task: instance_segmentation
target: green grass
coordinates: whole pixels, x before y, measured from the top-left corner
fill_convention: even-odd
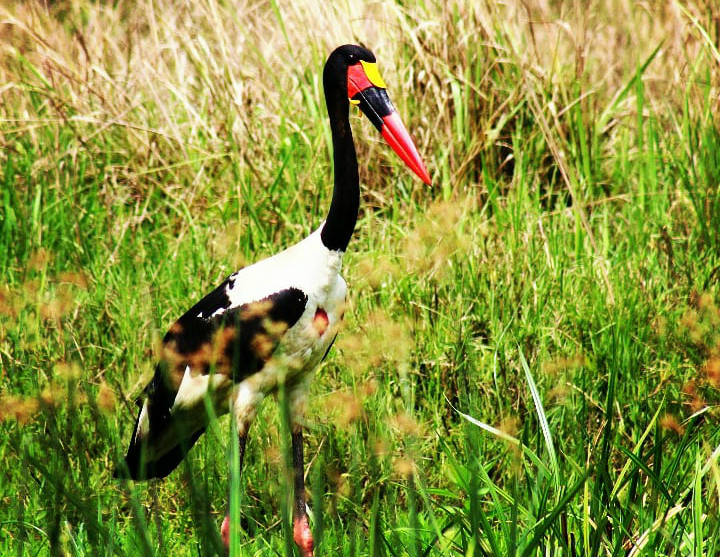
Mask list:
[[[344,264],[351,297],[344,330],[313,384],[305,456],[318,555],[422,556],[427,555],[715,555],[720,553],[720,427],[720,130],[718,126],[717,21],[707,1],[649,14],[625,1],[527,3],[529,11],[470,2],[325,6],[302,2],[247,5],[182,2],[54,3],[51,13],[19,3],[3,9],[7,41],[0,57],[0,372],[0,555],[214,555],[229,493],[229,419],[216,421],[176,473],[150,484],[114,481],[111,470],[124,454],[136,413],[132,401],[148,379],[159,338],[178,315],[232,271],[299,240],[321,222],[330,199],[329,137],[319,76],[325,56],[336,43],[360,40],[375,50],[390,93],[430,167],[435,183],[428,189],[410,175],[365,120],[353,119],[363,184],[361,217]],[[237,555],[292,555],[287,472],[288,428],[275,401],[267,400],[253,428],[238,489],[241,525]]]

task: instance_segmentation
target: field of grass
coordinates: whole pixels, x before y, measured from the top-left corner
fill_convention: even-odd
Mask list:
[[[720,10],[714,0],[635,2],[628,0],[474,0],[352,3],[219,0],[50,0],[2,3],[0,21],[0,555],[215,555],[221,547],[217,531],[227,503],[229,418],[214,424],[176,473],[151,484],[112,480],[112,469],[124,454],[135,418],[134,399],[150,377],[158,341],[175,318],[232,271],[305,237],[324,217],[331,195],[330,141],[320,77],[326,55],[338,44],[360,41],[375,52],[389,91],[429,167],[434,185],[429,189],[410,174],[365,119],[353,117],[363,191],[360,220],[344,263],[351,296],[344,330],[316,376],[308,416],[306,460],[317,555],[406,556],[719,555],[720,544]],[[287,431],[275,401],[268,400],[251,431],[242,479],[242,534],[235,555],[294,555],[288,500]]]

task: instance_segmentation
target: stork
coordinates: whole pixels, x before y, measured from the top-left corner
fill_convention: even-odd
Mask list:
[[[314,370],[329,351],[343,317],[347,288],[341,273],[342,258],[355,228],[360,198],[357,158],[349,121],[349,105],[357,105],[407,165],[428,185],[431,180],[412,140],[390,100],[372,52],[358,45],[344,45],[332,51],[324,67],[323,82],[333,144],[334,185],[330,209],[324,222],[305,239],[275,255],[235,272],[181,316],[163,337],[161,354],[153,377],[137,401],[139,409],[126,459],[118,467],[115,475],[136,480],[165,477],[175,469],[206,428],[212,415],[234,414],[241,469],[248,431],[264,398],[283,386],[289,403],[294,475],[293,535],[303,557],[313,556],[313,539],[308,521],[305,495],[302,421],[306,397]],[[229,548],[230,520],[229,512],[220,528],[224,545]]]

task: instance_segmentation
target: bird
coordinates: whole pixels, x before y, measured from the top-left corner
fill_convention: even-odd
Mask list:
[[[167,477],[179,464],[215,416],[233,413],[241,469],[249,430],[263,399],[283,388],[288,400],[294,481],[293,537],[303,557],[313,557],[314,543],[308,519],[304,481],[303,422],[308,390],[316,367],[328,355],[344,316],[347,287],[341,273],[343,256],[353,235],[360,205],[360,184],[357,158],[349,117],[351,105],[357,106],[402,160],[428,186],[431,179],[414,143],[390,99],[373,53],[363,46],[347,44],[333,50],[323,68],[323,85],[332,139],[334,180],[330,206],[325,220],[308,237],[278,253],[235,272],[175,321],[164,336],[152,378],[135,402],[139,408],[127,454],[116,467],[115,476],[139,481]],[[230,513],[222,521],[220,536],[227,549],[230,541]]]

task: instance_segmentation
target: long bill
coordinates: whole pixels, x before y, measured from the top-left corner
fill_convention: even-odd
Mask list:
[[[351,103],[358,106],[380,132],[391,147],[417,176],[427,184],[431,183],[430,177],[413,141],[388,96],[385,84],[378,71],[375,63],[362,61],[348,68],[348,96]]]

